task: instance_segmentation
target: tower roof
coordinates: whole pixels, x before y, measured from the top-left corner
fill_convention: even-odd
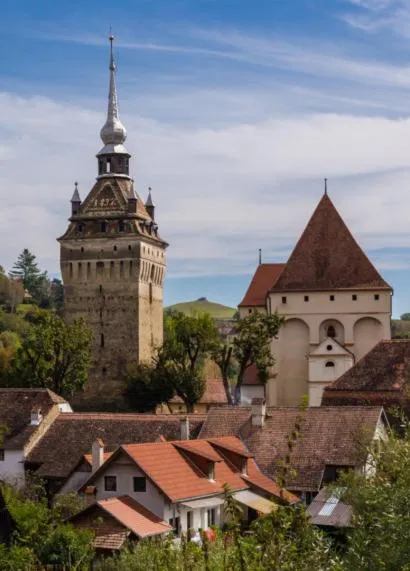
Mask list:
[[[128,154],[123,144],[125,142],[127,134],[126,130],[119,118],[117,94],[115,79],[116,69],[113,52],[113,46],[114,36],[110,35],[109,37],[110,45],[110,64],[109,62],[110,78],[107,114],[107,118],[105,123],[100,132],[101,138],[105,146],[100,150],[99,155],[117,153],[123,153]]]
[[[327,194],[326,192],[322,197],[292,253],[283,271],[271,291],[326,291],[334,289],[391,289],[372,264],[355,240]]]
[[[78,189],[78,182],[75,182],[75,187],[74,192],[72,197],[71,202],[76,202],[81,203],[81,200]]]
[[[149,189],[148,196],[146,201],[145,206],[149,206],[151,207],[155,206],[152,199],[151,192],[152,190],[150,186]]]

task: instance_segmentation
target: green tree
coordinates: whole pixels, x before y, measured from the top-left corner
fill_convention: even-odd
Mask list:
[[[24,298],[24,288],[21,280],[17,279],[13,279],[8,277],[2,272],[0,272],[0,304],[5,305],[8,311],[14,312],[17,304],[21,303]]]
[[[284,319],[276,313],[272,315],[268,315],[262,312],[254,312],[237,321],[236,333],[233,344],[221,343],[215,345],[213,351],[213,358],[220,368],[228,400],[232,404],[239,404],[241,397],[241,389],[247,369],[252,365],[256,366],[260,382],[266,382],[269,375],[269,368],[273,366],[275,362],[270,346],[271,340],[276,337]],[[229,373],[234,363],[236,370],[234,385],[233,398],[231,394],[229,379]]]
[[[406,321],[410,321],[410,313],[405,313],[400,316],[400,318],[401,320]]]
[[[66,323],[59,317],[50,312],[38,311],[33,318],[33,323],[21,340],[21,345],[17,350],[8,371],[3,378],[3,386],[47,387],[59,394],[68,396],[82,389],[86,383],[90,362],[92,335],[91,331],[82,319],[76,320],[71,323]]]
[[[42,275],[40,269],[36,260],[36,256],[30,252],[26,247],[20,254],[11,271],[10,272],[10,276],[15,279],[19,279],[23,282],[24,288],[28,290],[31,295],[34,295],[36,291]]]
[[[124,395],[128,402],[138,410],[143,410],[143,399],[147,399],[147,410],[151,410],[157,405],[168,401],[175,395],[179,396],[185,404],[188,412],[193,411],[195,405],[201,398],[205,390],[204,363],[218,339],[218,334],[212,317],[207,314],[200,314],[189,316],[179,312],[168,312],[165,317],[164,328],[164,343],[158,350],[150,366],[138,367],[135,372],[130,375],[130,381]]]

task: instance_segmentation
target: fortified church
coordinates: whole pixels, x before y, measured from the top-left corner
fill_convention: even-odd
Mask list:
[[[125,147],[126,131],[119,118],[115,79],[116,69],[113,54],[113,37],[110,36],[109,90],[107,119],[100,133],[103,145],[97,155],[98,175],[95,183],[85,199],[81,200],[76,183],[71,203],[71,215],[66,233],[59,238],[61,270],[64,286],[65,319],[84,318],[93,333],[92,366],[83,400],[91,409],[116,397],[121,393],[127,368],[130,364],[150,360],[156,347],[163,342],[163,287],[166,264],[165,250],[168,245],[160,236],[151,194],[144,203],[136,192],[129,169],[130,155]],[[354,239],[329,197],[325,185],[325,192],[286,264],[260,264],[239,307],[241,317],[254,311],[277,312],[287,318],[278,338],[271,342],[276,364],[266,388],[259,385],[256,377],[248,380],[255,396],[265,393],[269,405],[298,405],[307,394],[310,406],[319,406],[324,388],[350,368],[382,339],[390,339],[390,328],[392,288],[385,282]]]
[[[59,238],[61,271],[64,285],[65,319],[84,318],[93,333],[92,364],[84,398],[88,404],[116,396],[121,392],[127,367],[131,363],[149,360],[155,347],[161,344],[163,335],[163,285],[166,266],[165,250],[167,245],[160,235],[155,218],[155,211],[150,192],[145,205],[135,190],[129,169],[130,155],[125,147],[126,131],[119,118],[115,78],[116,68],[113,53],[113,39],[110,35],[109,91],[107,119],[100,133],[103,145],[97,155],[98,175],[95,183],[85,199],[81,200],[76,183],[71,203],[71,215],[66,233]]]
[[[276,361],[273,373],[266,387],[266,397],[269,405],[298,406],[304,396],[308,394],[309,406],[320,406],[324,388],[349,369],[381,340],[388,340],[391,336],[390,328],[392,289],[380,275],[357,243],[337,211],[328,194],[325,181],[325,192],[286,264],[260,264],[239,307],[241,317],[253,311],[265,311],[270,314],[276,311],[286,319],[277,339],[272,340],[272,353]],[[248,381],[256,387],[257,379],[253,378]]]

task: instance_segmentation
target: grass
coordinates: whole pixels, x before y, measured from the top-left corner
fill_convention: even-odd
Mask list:
[[[234,308],[230,307],[214,302],[209,301],[205,298],[199,298],[198,300],[186,302],[178,303],[167,307],[166,310],[173,310],[181,312],[187,315],[192,315],[196,313],[208,313],[215,319],[232,319],[237,310]]]

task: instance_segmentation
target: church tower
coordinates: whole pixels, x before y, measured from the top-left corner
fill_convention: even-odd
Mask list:
[[[149,361],[156,346],[162,344],[163,328],[163,285],[166,266],[165,250],[167,245],[160,237],[154,215],[154,207],[150,190],[146,205],[135,191],[129,172],[130,155],[125,147],[126,131],[119,118],[115,78],[116,68],[113,53],[113,36],[110,36],[109,90],[107,118],[100,134],[104,146],[97,155],[98,171],[96,183],[82,202],[76,182],[71,203],[71,214],[66,232],[60,239],[60,264],[64,287],[64,312],[67,320],[83,317],[93,332],[92,363],[84,398],[92,406],[118,396],[122,390],[127,367],[132,363]]]

